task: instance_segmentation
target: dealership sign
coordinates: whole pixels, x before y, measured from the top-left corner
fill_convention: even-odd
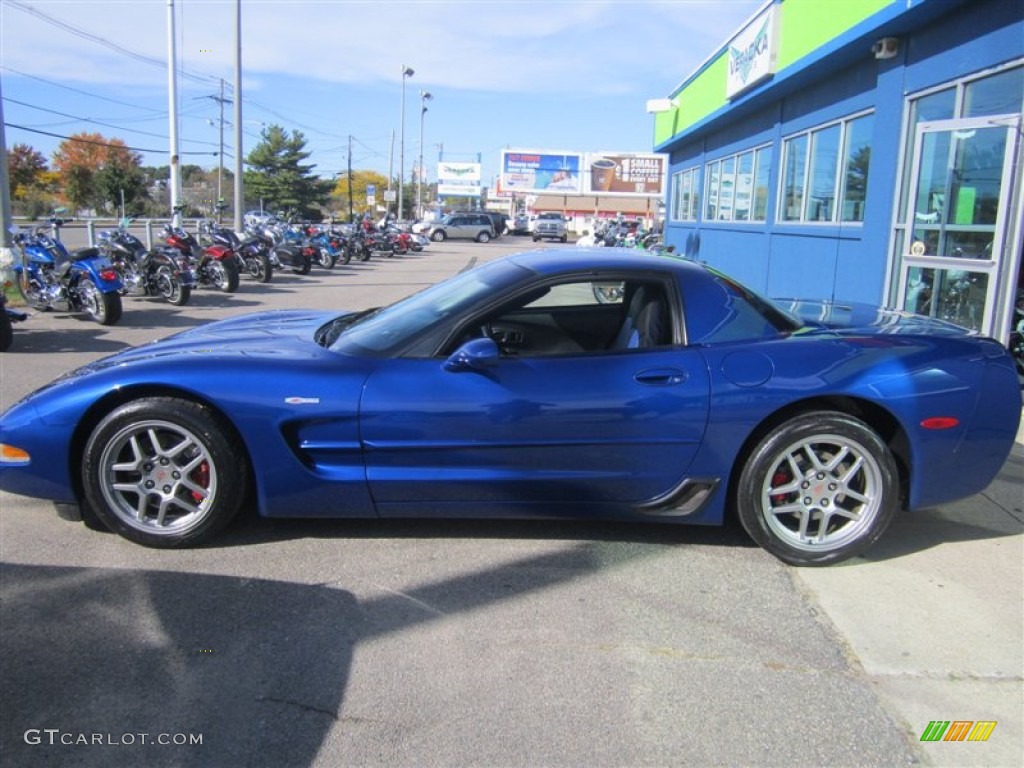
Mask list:
[[[603,152],[586,155],[586,160],[583,190],[585,194],[626,196],[663,197],[668,163],[667,155],[643,153],[625,153]]]
[[[776,13],[777,6],[773,4],[770,8],[756,17],[729,43],[727,51],[728,65],[726,96],[731,99],[774,74],[777,56],[778,24]]]
[[[504,150],[501,154],[501,185],[505,191],[517,193],[551,193],[555,192],[579,194],[582,186],[581,172],[582,162],[582,154],[545,150]]]
[[[481,196],[481,164],[469,162],[439,162],[437,173],[438,182],[437,194],[442,197],[452,196],[457,197],[463,196],[476,197]]]

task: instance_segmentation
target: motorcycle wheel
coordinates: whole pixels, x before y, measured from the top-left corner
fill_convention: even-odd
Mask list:
[[[50,308],[44,299],[40,284],[31,277],[27,270],[23,269],[17,273],[17,286],[19,293],[26,304],[35,309],[42,311],[48,311]]]
[[[360,261],[366,262],[370,259],[372,252],[368,245],[361,245],[359,256]]]
[[[169,303],[175,306],[183,306],[188,303],[191,295],[191,286],[183,286],[179,280],[175,278],[171,271],[168,267],[165,266],[158,269],[155,282],[157,291],[162,298]]]
[[[212,260],[208,267],[211,277],[211,282],[219,291],[227,293],[232,293],[236,291],[239,285],[239,275],[237,267],[234,262]]]
[[[266,283],[271,281],[273,274],[273,266],[269,258],[266,254],[260,254],[246,259],[246,263],[248,274],[258,282],[262,283]]]
[[[318,251],[318,262],[319,266],[325,269],[331,269],[335,266],[337,259],[327,248],[320,248]]]
[[[76,290],[83,310],[94,320],[102,325],[115,325],[121,317],[123,308],[120,294],[116,292],[108,293],[101,292],[90,278],[83,278]]]
[[[311,271],[311,261],[308,256],[302,255],[299,264],[293,267],[292,271],[296,274],[305,275]]]
[[[354,246],[347,244],[342,248],[342,253],[341,260],[342,264],[347,265],[351,262]]]
[[[12,346],[13,340],[13,327],[12,322],[5,309],[0,308],[0,352],[6,351]]]

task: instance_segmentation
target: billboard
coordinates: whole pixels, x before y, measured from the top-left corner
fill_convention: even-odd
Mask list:
[[[546,193],[556,192],[580,194],[582,186],[581,170],[582,166],[582,154],[547,150],[520,150],[503,150],[501,154],[501,186],[506,192],[521,193]]]
[[[726,87],[726,97],[731,99],[774,74],[777,63],[777,57],[779,25],[776,18],[777,5],[773,5],[763,13],[754,18],[734,38],[729,44],[728,53],[728,69]]]
[[[447,162],[443,161],[438,164],[437,175],[438,180],[437,193],[440,197],[455,196],[481,197],[481,164],[469,162]]]
[[[660,197],[664,195],[668,161],[667,155],[644,153],[626,153],[603,152],[587,154],[583,190],[585,194],[602,195]]]

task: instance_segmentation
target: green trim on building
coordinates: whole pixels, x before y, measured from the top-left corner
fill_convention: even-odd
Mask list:
[[[777,73],[794,64],[884,8],[894,5],[905,6],[905,0],[782,0],[776,9],[779,38],[776,67]],[[714,58],[693,80],[684,85],[674,98],[678,106],[667,112],[655,115],[654,146],[660,146],[729,104],[726,94],[728,40]]]
[[[780,33],[777,60],[777,71],[784,69],[884,8],[900,0],[783,0],[780,6],[781,14]]]

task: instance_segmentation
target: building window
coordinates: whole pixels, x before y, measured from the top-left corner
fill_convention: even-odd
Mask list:
[[[673,174],[672,181],[672,198],[673,202],[672,215],[672,221],[695,221],[697,217],[699,195],[698,168],[690,168]]]
[[[787,138],[783,143],[783,168],[779,218],[786,222],[863,222],[869,166],[873,115],[865,114]]]
[[[705,203],[704,217],[706,221],[762,222],[766,221],[768,189],[771,161],[771,147],[763,147],[753,150],[749,150],[710,162],[705,167]]]

